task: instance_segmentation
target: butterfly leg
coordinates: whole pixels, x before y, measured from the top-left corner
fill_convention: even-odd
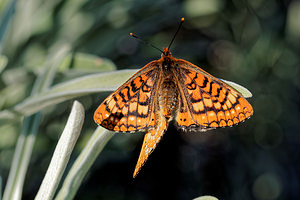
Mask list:
[[[141,168],[147,160],[149,156],[154,150],[161,139],[167,128],[167,122],[166,118],[162,116],[158,116],[158,119],[156,119],[157,124],[154,128],[147,131],[144,137],[142,148],[140,153],[139,158],[134,171],[133,177],[135,177],[137,175]]]

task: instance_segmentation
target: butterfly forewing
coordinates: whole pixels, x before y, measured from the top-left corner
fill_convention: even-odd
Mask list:
[[[175,119],[179,128],[186,131],[204,131],[211,128],[231,126],[239,123],[250,117],[253,113],[252,107],[242,95],[222,81],[216,78],[192,64],[186,61],[177,59],[180,73],[178,73],[178,82],[181,94],[181,102]]]
[[[152,111],[154,106],[154,101],[153,101],[158,83],[158,66],[156,60],[148,64],[134,75],[118,89],[108,97],[104,101],[97,109],[94,114],[94,119],[96,123],[110,130],[117,131],[125,132],[129,132],[140,131],[151,126],[150,121],[155,122],[155,116]]]

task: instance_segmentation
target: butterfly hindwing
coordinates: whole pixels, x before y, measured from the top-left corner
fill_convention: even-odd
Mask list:
[[[149,156],[154,150],[161,139],[166,130],[168,125],[168,121],[160,114],[157,114],[156,124],[155,128],[148,130],[145,135],[142,147],[137,164],[134,171],[133,177],[135,177],[140,170],[141,168],[147,160]]]
[[[141,131],[149,127],[150,121],[154,121],[156,116],[152,115],[152,110],[154,106],[153,98],[155,93],[158,82],[158,72],[157,62],[153,61],[145,66],[134,75],[120,87],[108,97],[104,101],[97,109],[94,114],[94,119],[96,123],[110,130],[116,131],[127,132]]]
[[[181,95],[181,102],[177,114],[176,119],[178,127],[187,131],[193,130],[204,131],[211,128],[231,126],[243,121],[248,118],[253,114],[253,110],[251,106],[243,96],[227,84],[216,78],[192,64],[186,61],[181,60],[177,60],[179,68],[178,79]]]

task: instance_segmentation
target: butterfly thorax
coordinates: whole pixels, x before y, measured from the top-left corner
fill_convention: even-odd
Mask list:
[[[175,59],[172,55],[168,48],[167,46],[167,48],[163,48],[163,52],[161,56],[161,59],[159,61],[163,64],[161,64],[163,69],[162,70],[165,79],[172,79],[173,73],[173,69],[172,69],[174,65],[174,61]]]

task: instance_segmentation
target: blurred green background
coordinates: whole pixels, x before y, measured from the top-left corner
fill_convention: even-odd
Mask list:
[[[0,3],[1,20],[0,29],[0,110],[11,110],[30,95],[34,81],[44,65],[48,63],[50,54],[66,45],[70,46],[73,59],[57,71],[53,84],[103,70],[84,65],[86,57],[93,56],[110,59],[118,69],[138,69],[154,59],[160,58],[160,52],[130,37],[128,33],[132,32],[161,48],[168,45],[178,26],[181,17],[185,17],[185,22],[171,49],[174,57],[185,59],[195,64],[217,77],[233,81],[246,87],[252,92],[253,96],[249,101],[254,107],[254,116],[237,127],[213,130],[206,133],[188,134],[178,133],[172,124],[136,179],[132,179],[132,175],[142,143],[143,134],[117,134],[113,137],[92,167],[74,199],[190,199],[207,194],[215,196],[221,200],[246,200],[254,199],[263,200],[300,199],[300,72],[299,60],[300,50],[300,1],[284,0],[161,0],[155,1],[141,0],[2,0]],[[66,122],[72,104],[71,100],[47,108],[42,111],[42,118],[24,186],[23,199],[33,199],[46,171],[56,144]],[[0,122],[0,174],[3,180],[2,190],[7,179],[17,139],[23,125],[19,119],[5,121],[3,118]],[[93,131],[97,127],[92,118],[95,109],[110,92],[99,94],[95,93],[75,98],[84,104],[86,111],[86,118],[83,129],[70,161],[74,161]]]

